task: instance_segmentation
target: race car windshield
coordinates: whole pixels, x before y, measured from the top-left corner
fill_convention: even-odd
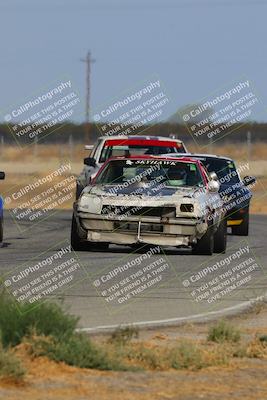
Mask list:
[[[178,143],[174,145],[168,145],[168,142],[162,143],[159,140],[160,146],[155,143],[151,144],[148,140],[146,144],[137,143],[133,144],[125,142],[121,144],[113,144],[105,146],[102,151],[100,158],[100,163],[104,163],[108,159],[112,157],[123,156],[127,157],[131,156],[146,155],[157,155],[175,153],[184,153],[185,150],[182,144]]]
[[[240,181],[239,176],[236,170],[236,168],[234,162],[230,160],[217,159],[213,158],[207,158],[205,159],[201,159],[201,161],[208,171],[209,172],[215,172],[217,175],[219,179],[221,184],[225,183],[229,184],[233,184],[241,182]]]
[[[171,161],[167,160],[147,160],[141,159],[137,160],[125,159],[123,160],[114,160],[110,161],[96,179],[96,184],[113,185],[122,185],[126,187],[127,185],[150,184],[156,182],[167,187],[190,187],[195,186],[200,187],[204,186],[203,178],[196,163]]]

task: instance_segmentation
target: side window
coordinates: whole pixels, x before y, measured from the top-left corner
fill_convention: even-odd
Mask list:
[[[101,156],[100,154],[99,161],[100,163],[104,163],[110,156],[111,151],[111,147],[110,146],[106,146],[105,148],[104,146],[101,152]]]
[[[101,141],[102,140],[98,140],[97,144],[96,145],[92,150],[90,154],[90,157],[95,158],[97,151],[99,148]]]

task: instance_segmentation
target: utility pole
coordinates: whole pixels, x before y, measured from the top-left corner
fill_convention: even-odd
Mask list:
[[[247,131],[247,154],[248,162],[252,161],[251,160],[251,132],[249,131]]]
[[[91,54],[90,51],[88,51],[85,59],[81,59],[80,61],[86,63],[86,99],[85,120],[85,144],[88,144],[89,142],[90,137],[89,133],[90,127],[90,104],[91,84],[90,78],[91,76],[91,63],[95,62],[95,60],[91,58]]]

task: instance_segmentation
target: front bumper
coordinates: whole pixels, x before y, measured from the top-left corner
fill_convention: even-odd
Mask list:
[[[245,206],[245,207],[234,209],[227,215],[227,226],[238,226],[242,224],[244,220],[244,217],[247,215],[248,211],[248,206]]]
[[[185,218],[168,218],[145,216],[130,216],[124,219],[114,218],[106,218],[102,215],[77,212],[75,213],[80,239],[98,243],[103,242],[109,243],[130,245],[140,243],[144,243],[156,245],[183,246],[188,246],[196,242],[196,240],[203,236],[207,229],[207,223],[197,218],[193,218],[189,217]]]

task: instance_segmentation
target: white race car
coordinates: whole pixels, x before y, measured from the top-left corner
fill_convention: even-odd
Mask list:
[[[72,224],[71,243],[74,250],[107,248],[109,244],[130,245],[142,243],[165,246],[191,246],[194,253],[210,255],[214,252],[226,252],[227,229],[225,216],[222,210],[222,202],[218,194],[219,184],[216,180],[211,179],[200,161],[187,158],[144,156],[118,157],[110,159],[104,164],[89,186],[84,189],[82,195],[74,204],[74,210]]]

